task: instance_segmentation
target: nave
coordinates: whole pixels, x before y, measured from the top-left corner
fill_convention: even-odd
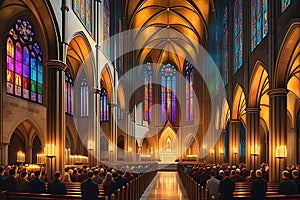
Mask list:
[[[157,173],[157,174],[153,180],[147,188],[140,199],[141,200],[155,200],[159,199],[164,200],[174,199],[183,200],[187,200],[188,198],[186,191],[181,182],[177,172],[171,171],[173,172],[161,171]]]

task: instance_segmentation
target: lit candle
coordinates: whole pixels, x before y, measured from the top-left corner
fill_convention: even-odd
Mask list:
[[[281,158],[287,157],[287,151],[286,146],[279,146],[278,148],[277,146],[275,153],[275,157],[280,157],[278,158],[282,157]]]
[[[260,147],[258,145],[254,145],[252,146],[251,146],[250,150],[250,154],[254,155],[258,155],[260,152]]]
[[[222,148],[219,149],[220,154],[224,154],[224,152]]]
[[[17,162],[25,162],[25,155],[22,151],[18,151],[17,154]]]
[[[213,149],[211,149],[210,152],[212,154],[214,154],[215,150]]]

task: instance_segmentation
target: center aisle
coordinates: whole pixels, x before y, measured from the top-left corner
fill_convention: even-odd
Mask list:
[[[180,180],[179,176],[177,172],[158,172],[154,179],[153,180],[149,185],[145,191],[140,199],[141,200],[158,200],[156,199],[165,200],[188,200],[188,197],[185,189]]]

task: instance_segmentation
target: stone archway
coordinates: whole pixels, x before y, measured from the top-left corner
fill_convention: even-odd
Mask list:
[[[175,130],[173,128],[170,123],[167,123],[161,134],[160,138],[159,139],[159,155],[161,162],[166,163],[171,163],[175,161],[177,159],[178,155],[178,142]]]

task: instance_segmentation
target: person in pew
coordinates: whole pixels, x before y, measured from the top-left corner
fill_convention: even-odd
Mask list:
[[[293,170],[292,173],[293,180],[297,186],[297,193],[300,194],[300,182],[299,171],[297,170]]]
[[[99,170],[97,169],[95,169],[94,174],[93,181],[97,183],[98,184],[102,184],[103,180],[103,178],[99,176]]]
[[[16,190],[16,184],[18,181],[15,177],[16,173],[16,169],[15,168],[11,168],[9,171],[9,176],[6,180],[6,189],[10,192],[15,192]]]
[[[279,194],[285,194],[289,195],[292,194],[296,194],[297,192],[297,186],[295,182],[288,177],[290,177],[290,173],[286,170],[285,169],[282,173],[282,179],[283,179],[280,183],[279,190]]]
[[[5,185],[6,181],[6,177],[4,175],[4,171],[5,171],[4,167],[1,166],[0,169],[0,191],[5,190],[6,190],[6,183]]]
[[[234,181],[230,179],[230,174],[229,170],[225,170],[224,172],[225,174],[225,178],[220,183],[219,192],[221,196],[221,200],[234,200],[233,195],[234,190],[235,186],[235,182]]]
[[[123,173],[124,172],[120,171],[119,170],[118,175],[115,179],[114,177],[114,180],[116,183],[117,188],[121,190],[123,186],[126,186],[126,182],[127,183],[125,178],[123,178]]]
[[[250,174],[247,178],[246,176],[246,182],[251,182],[256,179],[255,171],[253,169],[252,171],[251,169]]]
[[[220,169],[217,176],[216,174],[216,179],[221,180],[219,181],[223,180],[225,175],[224,176],[224,172],[221,168],[221,171]]]
[[[230,178],[235,182],[244,182],[244,176],[243,178],[240,174],[240,170],[238,167],[235,171],[235,175],[234,175]]]
[[[215,178],[216,173],[213,169],[210,173],[211,179],[207,180],[206,186],[207,190],[208,188],[209,194],[210,199],[214,199],[219,200],[219,192],[220,180],[219,180]]]
[[[56,171],[54,174],[54,180],[48,184],[48,192],[51,194],[66,194],[67,192],[65,183],[64,183],[60,180],[61,178],[61,173],[60,171]]]
[[[34,173],[35,177],[34,179],[30,181],[30,191],[33,193],[44,193],[48,192],[46,190],[46,185],[44,181],[40,179],[41,172],[39,171],[35,171]]]
[[[20,179],[19,180],[16,184],[16,191],[19,192],[29,192],[30,190],[30,184],[28,180],[28,173],[25,171],[21,171],[20,175]]]
[[[107,196],[109,200],[110,200],[111,195],[114,194],[116,195],[117,193],[117,188],[116,184],[113,180],[112,175],[110,172],[107,172],[105,179],[103,181],[103,185],[105,196]]]
[[[70,176],[70,174],[66,172],[65,171],[63,178],[63,180],[61,180],[65,183],[69,183],[72,182]]]
[[[262,177],[262,171],[260,170],[256,170],[256,178],[258,179],[254,179],[252,182],[251,190],[252,198],[254,200],[258,199],[260,200],[264,200],[267,198],[265,198],[267,190],[267,183]]]
[[[82,199],[85,200],[98,200],[99,192],[98,184],[93,181],[93,178],[94,174],[91,170],[87,172],[87,179],[81,183],[81,187]]]
[[[73,172],[70,177],[72,182],[79,182],[79,175],[77,169],[78,168],[74,168]]]

